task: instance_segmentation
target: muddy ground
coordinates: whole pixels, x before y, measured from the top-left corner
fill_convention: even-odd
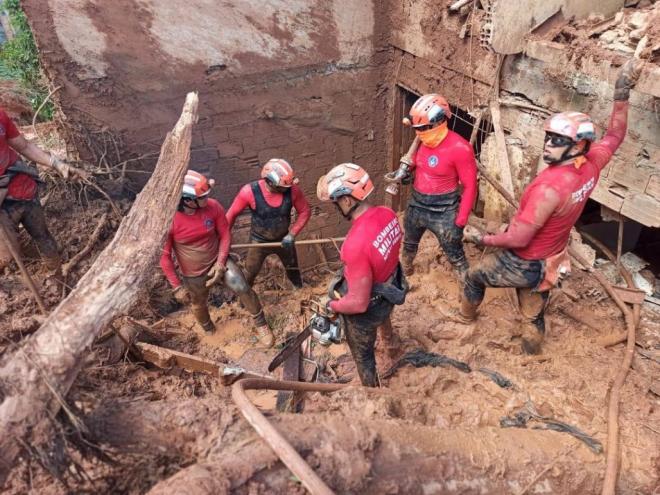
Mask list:
[[[605,445],[608,391],[623,354],[623,344],[604,349],[597,339],[623,330],[624,322],[617,308],[589,274],[577,271],[565,287],[578,298],[571,308],[595,323],[593,328],[576,322],[561,311],[570,302],[557,297],[549,310],[547,338],[540,359],[522,355],[516,333],[518,317],[504,290],[489,290],[476,325],[454,324],[447,315],[457,306],[457,286],[435,240],[425,236],[407,302],[393,312],[393,323],[404,344],[401,352],[422,348],[468,363],[471,373],[451,367],[399,369],[379,390],[366,390],[356,385],[354,368],[345,344],[314,351],[323,369],[320,379],[351,382],[351,387],[331,395],[309,394],[301,416],[275,413],[275,393],[252,393],[253,400],[272,417],[324,479],[340,493],[599,493],[606,457],[566,433],[538,429],[544,424],[532,421],[527,428],[503,428],[500,422],[532,405],[540,415],[568,423]],[[85,367],[66,398],[72,409],[88,425],[89,433],[76,447],[76,430],[65,426],[65,445],[53,450],[68,452],[72,461],[57,479],[38,462],[50,456],[35,451],[21,459],[6,486],[6,493],[143,493],[154,487],[154,493],[301,493],[305,492],[245,422],[231,402],[230,393],[215,377],[176,369],[161,370],[126,355],[112,364],[107,345],[97,345],[87,354]],[[644,309],[637,339],[637,354],[622,393],[620,493],[657,493],[660,462],[659,316]],[[259,362],[247,313],[221,288],[214,293],[211,310],[219,331],[212,337],[203,336],[188,312],[174,303],[157,266],[151,285],[137,302],[131,316],[155,328],[141,337],[162,346],[233,364],[246,364],[245,352]],[[102,198],[50,181],[45,213],[67,260],[85,245],[108,203]],[[306,288],[293,292],[279,263],[269,260],[256,285],[278,339],[301,328],[300,300],[323,293],[332,267],[319,266],[305,272]],[[0,276],[0,353],[38,329],[37,311],[13,266]],[[22,236],[26,260],[52,309],[62,294],[42,268],[27,236]],[[73,286],[110,238],[117,225],[110,221],[91,254],[71,274],[69,282]],[[481,368],[497,372],[513,382],[510,388],[500,388]],[[393,363],[378,352],[380,373]],[[469,246],[470,261],[477,261],[483,253]],[[118,204],[127,210],[128,200]]]

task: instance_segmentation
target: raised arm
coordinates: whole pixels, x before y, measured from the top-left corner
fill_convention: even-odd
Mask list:
[[[629,106],[628,102],[630,91],[634,86],[639,76],[642,63],[636,59],[630,59],[622,68],[615,84],[613,109],[610,118],[607,130],[603,138],[594,144],[587,155],[588,159],[601,169],[605,167],[624,139],[627,131],[627,122]]]

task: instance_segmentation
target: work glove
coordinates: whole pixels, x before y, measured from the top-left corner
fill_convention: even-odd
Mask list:
[[[483,244],[483,240],[484,234],[480,230],[470,225],[466,225],[463,231],[463,241],[467,243],[473,243],[479,245]]]
[[[626,101],[629,99],[630,89],[634,87],[639,77],[643,63],[642,61],[636,58],[631,58],[623,65],[615,84],[614,96],[614,100],[621,101]]]
[[[282,248],[291,248],[294,246],[295,242],[295,237],[293,234],[289,233],[282,239],[281,244]]]
[[[336,318],[337,314],[330,308],[330,303],[335,299],[331,299],[327,296],[323,296],[318,300],[319,305],[325,312],[324,316],[331,320]]]
[[[221,280],[228,269],[224,263],[217,262],[213,267],[209,270],[208,275],[209,278],[206,283],[206,287],[211,287]]]
[[[384,178],[388,182],[394,182],[399,183],[409,179],[410,175],[410,171],[408,163],[402,161],[399,168],[396,171],[385,174]]]
[[[89,173],[81,169],[74,167],[63,161],[51,154],[51,159],[50,163],[53,168],[65,179],[69,179],[70,176],[78,178],[82,180],[87,180],[91,177]]]
[[[187,289],[182,286],[177,286],[173,291],[173,295],[176,301],[181,304],[186,305],[190,303],[190,295]]]

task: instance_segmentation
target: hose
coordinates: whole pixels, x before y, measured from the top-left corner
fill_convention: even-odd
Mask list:
[[[278,456],[285,465],[301,482],[306,489],[313,495],[333,495],[334,493],[306,462],[285,438],[275,428],[249,399],[245,390],[277,390],[311,392],[333,392],[349,386],[345,384],[324,384],[254,378],[247,378],[237,381],[232,387],[232,399],[247,421]]]

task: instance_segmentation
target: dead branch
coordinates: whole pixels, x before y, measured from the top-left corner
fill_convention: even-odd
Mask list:
[[[119,220],[123,219],[120,211],[114,202],[106,192],[99,186],[93,181],[88,179],[84,179],[83,182],[87,185],[93,188],[99,192],[103,196],[107,199],[115,214]]]
[[[189,159],[193,125],[197,118],[198,97],[195,92],[187,95],[181,118],[165,140],[153,175],[137,198],[129,214],[125,217],[112,241],[100,255],[72,292],[51,314],[39,331],[30,337],[14,352],[5,353],[0,362],[0,486],[4,483],[22,449],[21,442],[33,445],[47,443],[50,438],[50,419],[62,405],[57,397],[65,397],[83,363],[82,355],[109,322],[132,307],[135,296],[144,284],[151,269],[155,265],[170,222],[179,199],[180,189]]]
[[[42,314],[47,315],[48,313],[43,300],[39,292],[22,259],[16,238],[11,231],[12,228],[10,219],[4,212],[0,211],[0,235],[4,240],[5,244],[17,265],[23,277],[25,283],[31,292]]]
[[[36,121],[38,116],[40,112],[46,104],[49,101],[53,94],[62,88],[62,86],[57,86],[48,93],[48,94],[37,109],[33,116],[32,123],[32,128],[34,132],[37,139],[40,139],[38,132],[36,128]]]
[[[89,254],[93,247],[99,239],[103,229],[108,220],[108,214],[107,212],[103,214],[85,247],[79,252],[63,267],[62,271],[65,281],[71,271],[83,258]]]

